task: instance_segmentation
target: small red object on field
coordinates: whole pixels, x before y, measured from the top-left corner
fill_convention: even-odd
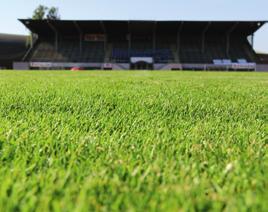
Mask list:
[[[71,70],[71,71],[84,70],[84,68],[77,67],[73,67]]]

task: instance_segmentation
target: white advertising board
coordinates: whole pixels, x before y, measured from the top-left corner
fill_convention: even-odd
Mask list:
[[[48,68],[52,67],[52,63],[42,62],[30,62],[30,67],[43,67]]]
[[[255,64],[232,64],[232,68],[235,69],[254,69],[255,68]]]
[[[130,59],[131,63],[144,62],[149,63],[149,64],[153,63],[153,58],[151,57],[131,57]]]

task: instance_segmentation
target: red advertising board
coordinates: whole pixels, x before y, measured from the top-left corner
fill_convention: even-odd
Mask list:
[[[96,39],[96,35],[90,34],[86,34],[85,37],[85,41],[95,41]]]
[[[104,41],[105,39],[105,35],[96,35],[97,42],[98,41]]]

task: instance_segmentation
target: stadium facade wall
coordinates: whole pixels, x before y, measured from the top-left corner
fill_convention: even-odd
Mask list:
[[[153,68],[154,66],[154,70],[160,70],[168,65],[165,63],[161,64],[163,63],[157,63],[159,64],[154,64]]]
[[[123,69],[122,68],[117,65],[119,64],[113,64],[113,68],[111,69],[116,70],[125,70]]]
[[[259,64],[257,65],[256,66],[256,72],[268,72],[268,64]]]
[[[225,65],[203,64],[186,64],[174,63],[172,64],[154,64],[153,67],[154,70],[165,70],[169,71],[174,70],[195,70],[218,71],[218,70],[222,71],[226,71],[233,70],[231,65]],[[36,67],[35,69],[39,70],[69,70],[73,67],[85,67],[86,69],[93,70],[104,70],[104,64],[106,63],[49,63],[52,65],[49,67],[44,67],[40,68]],[[29,70],[31,69],[30,64],[32,63],[28,62],[14,62],[13,65],[13,69],[16,70]],[[112,66],[112,70],[130,70],[130,65],[127,63],[112,63],[111,66]],[[268,72],[268,65],[261,64],[257,64],[256,67],[256,72]],[[246,70],[246,69],[242,71],[255,71],[253,70]]]
[[[101,69],[102,71],[103,67],[103,63],[59,63],[55,62],[57,63],[52,63],[52,67],[58,67],[59,69],[62,68],[62,69],[66,68],[70,68],[70,69],[74,67],[85,67],[95,69],[93,68],[97,69]]]
[[[164,64],[166,65],[159,70],[182,70],[182,64],[178,64],[175,63],[171,64]]]
[[[13,62],[13,70],[30,70],[30,63],[28,62]]]
[[[115,63],[117,64],[113,64],[113,70],[130,70],[130,64],[128,63]]]

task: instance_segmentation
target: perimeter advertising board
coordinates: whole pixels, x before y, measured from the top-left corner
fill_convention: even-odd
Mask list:
[[[254,69],[255,68],[255,64],[232,64],[232,68],[235,69]]]
[[[30,67],[41,67],[48,68],[52,67],[52,63],[42,62],[30,62]]]

